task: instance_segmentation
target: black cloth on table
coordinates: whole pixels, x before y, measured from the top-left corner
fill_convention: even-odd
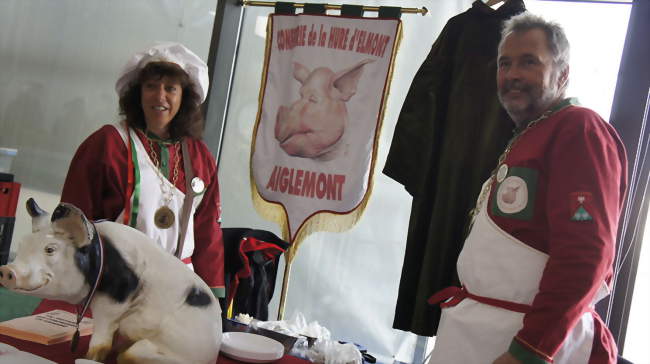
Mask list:
[[[240,313],[246,313],[259,320],[268,321],[268,305],[273,295],[279,258],[289,245],[289,244],[269,231],[246,228],[222,228],[225,250],[225,267],[226,299],[221,302],[224,315],[227,311],[229,302],[233,301],[232,317]],[[241,271],[246,263],[252,272],[247,278],[236,274]],[[261,246],[265,243],[274,245],[278,249],[266,249]],[[252,238],[248,243],[247,248],[242,250],[244,239]]]

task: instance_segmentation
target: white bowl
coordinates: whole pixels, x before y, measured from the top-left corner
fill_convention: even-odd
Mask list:
[[[262,363],[271,362],[280,359],[284,354],[284,347],[280,342],[264,336],[250,333],[240,332],[225,332],[223,336],[221,344],[221,352],[234,359],[251,363]]]

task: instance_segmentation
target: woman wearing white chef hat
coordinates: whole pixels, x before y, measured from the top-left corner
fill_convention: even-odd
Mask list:
[[[179,43],[160,43],[133,55],[124,67],[116,83],[122,121],[113,125],[105,125],[86,139],[79,147],[70,165],[63,190],[61,200],[78,206],[92,220],[107,219],[124,223],[141,230],[167,251],[177,256],[191,268],[210,286],[217,297],[224,297],[223,243],[220,225],[220,202],[215,159],[202,141],[203,119],[200,107],[206,97],[209,83],[207,66],[198,56]]]

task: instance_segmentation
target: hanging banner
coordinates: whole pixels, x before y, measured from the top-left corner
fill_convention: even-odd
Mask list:
[[[317,231],[342,231],[350,228],[360,217],[369,198],[380,130],[392,72],[394,58],[401,33],[401,23],[398,19],[352,18],[323,15],[274,15],[269,16],[266,52],[259,107],[253,138],[251,154],[251,183],[254,203],[261,216],[281,224],[287,241],[296,244],[309,233]]]

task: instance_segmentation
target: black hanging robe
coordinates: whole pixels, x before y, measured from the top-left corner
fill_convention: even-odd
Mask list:
[[[503,21],[525,10],[523,0],[510,0],[496,10],[477,0],[469,10],[450,19],[445,26],[415,77],[401,111],[383,173],[402,184],[413,197],[406,249],[393,327],[420,335],[436,335],[441,309],[427,305],[426,299],[440,289],[457,283],[456,262],[464,240],[468,214],[474,206],[482,184],[489,176],[512,133],[514,125],[498,101],[496,90],[496,57]]]

